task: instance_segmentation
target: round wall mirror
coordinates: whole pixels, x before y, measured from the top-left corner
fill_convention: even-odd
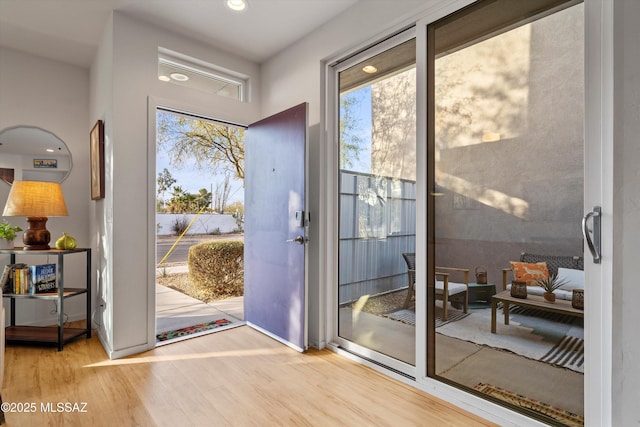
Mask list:
[[[37,127],[29,126],[16,126],[4,129],[0,133],[0,179],[10,185],[14,180],[44,181],[61,183],[70,173],[72,166],[72,159],[71,154],[65,143],[53,133]]]

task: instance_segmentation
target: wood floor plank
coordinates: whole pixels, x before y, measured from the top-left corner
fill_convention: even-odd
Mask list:
[[[248,327],[244,326],[160,347],[135,356],[112,361],[108,359],[96,337],[69,343],[61,353],[52,348],[7,346],[3,395],[4,402],[34,402],[38,410],[33,413],[6,413],[7,426],[177,426],[364,426],[493,426],[489,422],[328,350],[312,350],[301,354]],[[45,411],[48,402],[55,406],[59,401],[85,405],[86,413]]]

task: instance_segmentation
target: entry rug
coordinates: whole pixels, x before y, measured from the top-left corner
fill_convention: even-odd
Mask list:
[[[411,309],[401,309],[384,315],[385,317],[415,326],[415,311]],[[470,314],[453,310],[449,310],[448,315],[448,319],[445,321],[442,320],[442,310],[438,307],[436,307],[436,311],[435,326],[437,328],[446,324],[452,322],[462,319]]]
[[[175,330],[168,331],[157,334],[156,337],[158,342],[165,341],[177,338],[196,333],[203,332],[208,330],[217,328],[231,324],[233,322],[223,318],[213,321],[196,325],[183,328]]]
[[[584,426],[584,417],[562,409],[556,408],[548,404],[511,392],[490,384],[480,383],[473,388],[490,396],[491,396],[514,405],[529,409],[552,418],[566,426],[577,427]]]

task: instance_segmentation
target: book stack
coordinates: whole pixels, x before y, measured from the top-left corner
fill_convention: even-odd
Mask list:
[[[10,294],[22,293],[20,291],[21,278],[23,280],[26,273],[28,276],[28,268],[26,264],[9,264],[4,267],[2,275],[0,280],[0,284],[3,288],[3,293]]]
[[[19,263],[6,265],[3,270],[0,280],[0,284],[5,294],[33,294],[53,292],[57,291],[56,280],[56,264],[51,264],[27,266],[26,264]]]
[[[30,267],[30,274],[33,292],[34,294],[53,292],[57,291],[56,280],[56,264],[46,264],[42,265],[34,265]]]

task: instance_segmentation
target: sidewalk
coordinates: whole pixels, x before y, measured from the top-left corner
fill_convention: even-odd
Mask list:
[[[236,297],[213,302],[208,304],[165,286],[156,284],[156,333],[179,329],[224,318],[233,322],[241,322],[244,318],[244,312],[243,297]]]
[[[162,285],[156,284],[156,333],[179,329],[204,323],[224,318],[235,323],[243,321],[244,317],[243,297],[237,297],[209,303],[205,303],[175,290]],[[191,245],[204,241],[219,240],[237,240],[243,238],[236,235],[186,235],[174,249],[173,254],[169,261],[161,266],[156,266],[156,273],[169,274],[188,273],[187,257],[188,249]],[[158,260],[165,255],[177,238],[176,236],[158,236],[157,249]]]

